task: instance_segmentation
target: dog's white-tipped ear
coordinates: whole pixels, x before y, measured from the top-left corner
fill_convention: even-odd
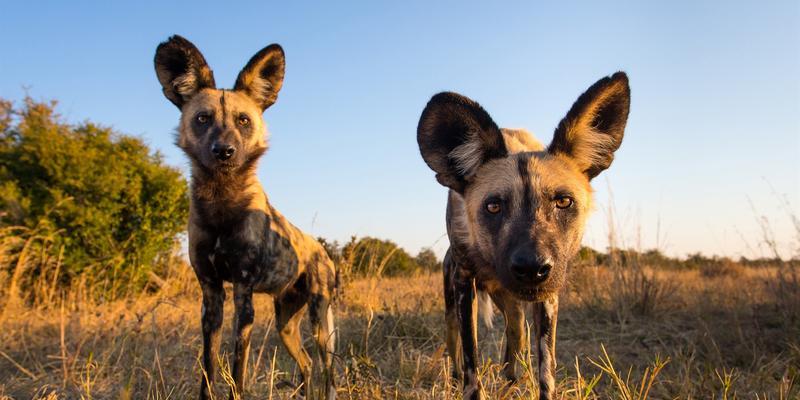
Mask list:
[[[627,75],[623,72],[618,72],[611,76],[600,79],[579,97],[565,117],[560,122],[554,134],[554,138],[547,150],[553,154],[563,154],[573,159],[590,180],[609,167],[614,158],[614,153],[619,147],[622,141],[629,111],[630,99],[630,91]]]
[[[462,194],[470,179],[474,176],[479,166],[492,159],[504,157],[508,154],[501,131],[486,111],[477,103],[468,98],[455,93],[445,92],[433,96],[422,113],[417,130],[417,139],[421,154],[428,166],[435,172],[439,183]]]
[[[193,96],[203,89],[208,88],[216,88],[213,73],[200,51],[188,40],[178,35],[174,35],[157,47],[154,61],[156,73],[163,90],[164,95],[180,109]]]
[[[272,44],[261,50],[252,57],[248,63],[238,75],[234,89],[238,91],[244,92],[254,100],[261,106],[262,111],[274,104],[284,81],[285,59],[283,49],[278,44]]]

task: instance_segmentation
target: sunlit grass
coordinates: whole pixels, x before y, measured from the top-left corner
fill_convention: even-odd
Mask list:
[[[669,308],[657,307],[645,313],[617,309],[615,271],[591,268],[573,271],[573,283],[564,292],[559,326],[557,383],[560,399],[761,398],[790,399],[800,395],[796,382],[800,360],[799,329],[797,322],[785,319],[770,287],[779,277],[777,268],[747,269],[734,276],[706,276],[699,271],[643,271],[652,286],[668,287]],[[0,394],[6,398],[180,399],[196,397],[200,380],[199,292],[191,283],[194,278],[188,267],[165,280],[165,285],[159,293],[102,304],[71,296],[61,296],[50,307],[20,308],[7,315],[0,328]],[[444,323],[440,276],[434,274],[408,278],[361,279],[348,283],[338,304],[337,378],[340,399],[460,399],[458,383],[451,378],[443,340]],[[256,296],[257,323],[254,329],[246,398],[289,399],[296,393],[301,374],[280,345],[272,321],[272,305],[268,296]],[[501,375],[502,323],[498,314],[494,332],[480,331],[482,362],[479,372],[486,394],[497,399],[537,399],[536,359],[528,350],[521,357],[523,372],[518,383],[510,386]],[[231,304],[227,304],[220,377],[215,385],[216,398],[228,398],[231,382],[229,365]],[[641,290],[624,296],[647,295]],[[311,339],[305,345],[312,350]]]

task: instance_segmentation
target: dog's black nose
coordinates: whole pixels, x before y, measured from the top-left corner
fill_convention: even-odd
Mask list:
[[[215,143],[212,147],[212,152],[217,159],[224,161],[230,158],[234,154],[235,150],[233,146],[227,144],[223,144]]]
[[[519,250],[514,252],[511,258],[511,271],[516,278],[529,282],[540,282],[545,280],[548,276],[552,268],[552,262],[550,258],[541,257],[530,251],[524,250]]]

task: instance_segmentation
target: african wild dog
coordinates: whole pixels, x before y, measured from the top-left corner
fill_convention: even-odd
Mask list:
[[[165,96],[181,110],[177,144],[191,160],[191,198],[188,231],[190,260],[202,289],[203,376],[201,380],[200,399],[211,397],[216,370],[225,295],[223,281],[232,282],[235,311],[233,326],[235,344],[232,397],[243,392],[254,312],[252,302],[253,292],[263,292],[274,296],[276,324],[283,343],[298,365],[303,377],[303,390],[310,394],[312,361],[303,346],[300,331],[302,312],[307,304],[314,334],[324,365],[326,399],[333,399],[336,395],[333,376],[334,327],[332,301],[336,287],[336,273],[334,265],[319,242],[292,225],[270,205],[256,174],[257,160],[267,151],[266,131],[262,113],[275,102],[284,79],[284,53],[280,46],[273,44],[256,53],[240,73],[232,90],[217,89],[212,72],[199,50],[187,40],[177,35],[158,45],[155,57],[155,68]]]
[[[621,144],[628,115],[630,95],[627,76],[619,71],[612,76],[601,79],[580,96],[556,129],[551,144],[546,148],[524,130],[500,129],[482,107],[470,99],[454,93],[441,93],[434,96],[427,105],[419,121],[417,139],[423,159],[435,171],[438,182],[449,188],[446,222],[450,246],[444,260],[444,281],[446,312],[447,346],[455,365],[463,365],[464,399],[481,399],[481,385],[476,375],[477,345],[477,291],[486,292],[504,315],[506,340],[504,375],[513,382],[517,377],[517,356],[524,346],[525,302],[532,302],[539,370],[540,399],[552,399],[554,395],[555,345],[559,291],[565,279],[568,264],[580,247],[586,218],[592,206],[592,190],[589,181],[611,165],[614,153]]]

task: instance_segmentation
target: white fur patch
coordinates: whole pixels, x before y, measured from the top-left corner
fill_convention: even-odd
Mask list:
[[[615,140],[611,135],[600,133],[593,128],[588,131],[580,133],[574,140],[573,157],[588,166],[597,164],[601,164],[605,161],[609,154],[614,152]]]
[[[175,92],[182,96],[182,97],[187,98],[192,95],[197,91],[197,83],[196,76],[192,73],[185,73],[175,78],[172,83]]]
[[[327,327],[329,332],[329,336],[327,344],[328,350],[331,352],[335,352],[335,348],[336,334],[334,326],[334,319],[333,310],[331,306],[329,306],[327,312],[326,319]]]
[[[485,327],[491,329],[494,327],[493,320],[494,311],[493,304],[491,298],[487,292],[483,291],[478,291],[478,303],[479,313],[481,320]]]
[[[253,78],[250,87],[253,92],[252,94],[262,100],[269,98],[272,94],[274,90],[273,86],[268,80],[264,79],[257,75],[257,76]]]
[[[483,160],[484,155],[481,141],[479,140],[477,132],[468,132],[468,139],[462,144],[456,147],[450,152],[449,157],[455,161],[458,172],[468,178],[472,176],[480,165]]]

